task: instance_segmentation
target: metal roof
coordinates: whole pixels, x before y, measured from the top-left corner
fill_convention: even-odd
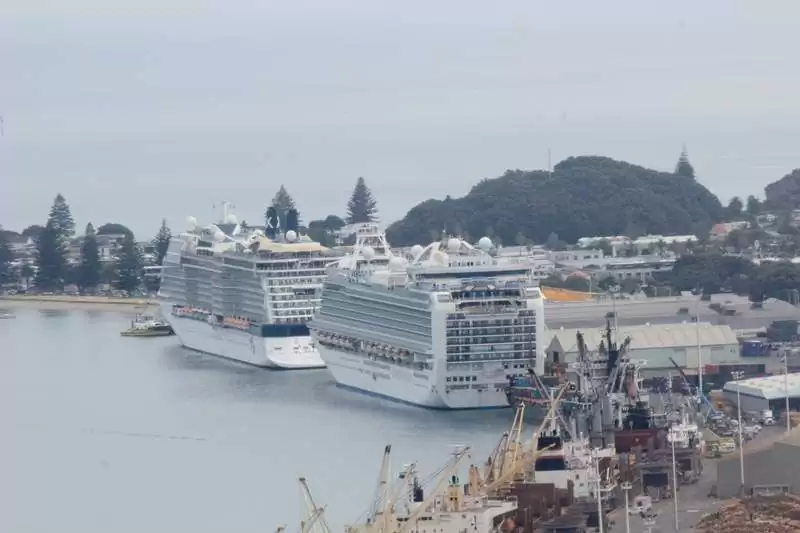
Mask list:
[[[724,385],[723,390],[726,391],[736,393],[738,388],[739,394],[770,400],[785,398],[786,394],[786,382],[787,378],[783,375],[770,376],[746,379],[737,381],[730,381]],[[790,397],[800,397],[800,373],[790,373],[788,376],[788,389]]]
[[[737,337],[733,330],[727,325],[714,325],[706,323],[693,324],[666,324],[638,326],[621,326],[615,338],[620,341],[626,337],[631,336],[631,349],[636,350],[659,348],[674,348],[697,347],[698,341],[703,346],[713,346],[738,345]],[[562,328],[547,331],[550,335],[549,344],[556,339],[564,353],[578,352],[576,334],[579,330],[583,334],[585,343],[590,350],[595,349],[603,339],[604,331],[600,328]]]

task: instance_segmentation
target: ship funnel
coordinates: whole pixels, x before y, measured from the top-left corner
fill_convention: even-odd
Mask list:
[[[280,225],[278,216],[277,211],[274,206],[270,206],[267,210],[266,214],[265,229],[265,234],[267,238],[274,240],[279,230],[279,225]]]
[[[297,232],[298,228],[298,213],[296,209],[289,209],[286,215],[286,231],[292,231]]]

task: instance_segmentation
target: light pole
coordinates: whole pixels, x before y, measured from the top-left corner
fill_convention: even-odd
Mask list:
[[[700,308],[702,300],[702,296],[698,296],[695,318],[697,351],[698,371],[698,376],[699,394],[701,398],[701,410],[702,408],[702,399],[704,394],[703,385],[703,369],[701,345],[700,328]]]
[[[616,295],[620,290],[620,286],[615,284],[608,287],[608,292],[610,293],[612,300],[612,311],[614,318],[614,327],[615,335],[618,334],[618,319],[616,309]]]
[[[743,439],[743,433],[744,433],[741,416],[740,384],[738,381],[742,379],[745,374],[741,371],[734,371],[730,373],[732,377],[736,382],[737,404],[737,414],[739,437],[740,467],[740,480],[741,490],[743,494],[745,484],[744,471]]]
[[[788,377],[788,367],[789,351],[785,349],[783,353],[784,373],[784,382],[786,409],[785,415],[786,419],[786,431],[788,434],[791,430],[790,411],[790,399]]]
[[[626,533],[630,533],[629,507],[629,492],[632,488],[632,484],[629,482],[624,482],[621,484],[621,488],[624,492],[625,504],[625,519]]]
[[[677,436],[674,430],[670,429],[668,437],[671,442],[672,466],[673,482],[672,480],[673,490],[674,516],[674,527],[676,532],[679,531],[678,499],[677,492],[677,474],[675,450],[675,441],[677,440]]]

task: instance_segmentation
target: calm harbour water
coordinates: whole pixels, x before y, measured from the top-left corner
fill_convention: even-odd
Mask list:
[[[334,530],[364,514],[373,498],[384,444],[393,445],[393,472],[400,472],[403,464],[417,460],[424,474],[445,463],[454,443],[473,446],[473,462],[483,462],[511,422],[511,411],[437,412],[405,406],[337,388],[327,371],[274,372],[243,366],[181,349],[175,337],[150,339],[120,338],[119,331],[129,325],[133,311],[47,310],[27,306],[14,309],[16,320],[0,320],[0,508],[0,530],[23,533],[73,530],[85,532],[218,531],[265,532],[285,523],[293,532],[303,515],[297,477],[306,476],[317,501],[328,506],[327,517]]]

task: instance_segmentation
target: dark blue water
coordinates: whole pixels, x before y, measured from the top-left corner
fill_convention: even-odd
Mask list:
[[[360,517],[373,501],[384,444],[393,444],[393,472],[401,472],[404,464],[417,459],[425,472],[445,463],[454,444],[472,444],[474,462],[483,462],[512,420],[509,411],[463,412],[435,412],[397,404],[337,388],[326,371],[272,372],[239,365],[183,350],[174,338],[120,338],[134,311],[46,310],[28,305],[15,309],[16,320],[0,320],[0,531],[33,532],[75,530],[85,533],[164,531],[218,532],[223,530],[264,533],[284,523],[294,530],[303,516],[298,476],[306,476],[317,501],[328,505],[327,517],[334,529]]]

